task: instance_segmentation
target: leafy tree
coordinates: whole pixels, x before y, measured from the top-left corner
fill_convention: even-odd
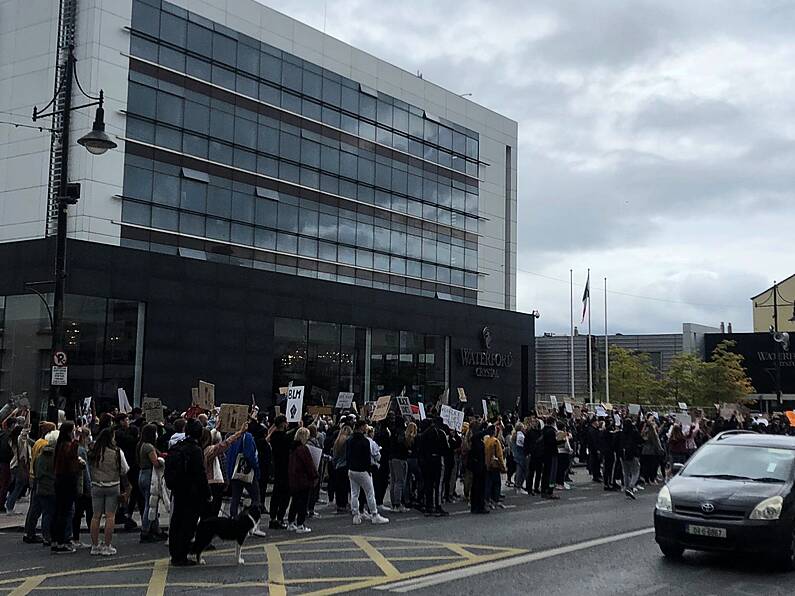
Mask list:
[[[657,371],[651,362],[649,355],[645,353],[630,351],[613,345],[610,349],[610,368],[609,372],[611,400],[622,403],[658,404],[664,394],[662,385],[657,378]]]
[[[706,402],[705,389],[705,369],[706,363],[696,355],[691,353],[683,353],[673,357],[665,377],[664,385],[672,402],[684,402],[690,405],[711,405]]]
[[[756,392],[743,365],[743,356],[731,350],[736,346],[736,342],[729,340],[724,340],[717,345],[713,351],[711,361],[704,363],[704,393],[705,405],[723,402],[742,402],[747,400],[750,393]]]

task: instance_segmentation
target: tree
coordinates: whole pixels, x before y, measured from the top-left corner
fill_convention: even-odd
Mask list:
[[[613,345],[610,349],[610,369],[609,374],[610,382],[611,400],[623,403],[635,403],[642,404],[659,403],[663,394],[662,385],[657,378],[657,373],[648,354],[630,351]]]
[[[731,350],[737,345],[735,341],[725,340],[717,345],[713,351],[711,361],[704,363],[704,396],[706,404],[711,404],[725,402],[731,403],[747,401],[749,395],[755,392],[753,385],[743,365],[743,356]]]
[[[674,402],[684,402],[690,405],[710,405],[705,398],[705,369],[706,363],[696,355],[691,353],[683,353],[673,357],[667,372],[664,383],[669,397]]]

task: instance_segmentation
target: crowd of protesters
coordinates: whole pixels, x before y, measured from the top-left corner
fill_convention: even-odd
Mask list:
[[[254,508],[270,530],[309,533],[308,520],[319,515],[318,504],[329,504],[325,511],[350,516],[352,523],[388,524],[386,514],[416,511],[435,517],[447,517],[446,504],[465,500],[472,514],[485,514],[504,506],[503,482],[516,493],[552,499],[571,487],[573,463],[583,464],[594,482],[602,483],[605,491],[622,491],[629,500],[645,487],[663,481],[701,445],[722,430],[745,429],[778,434],[795,434],[785,415],[766,418],[705,416],[702,412],[683,425],[681,417],[641,411],[631,415],[626,408],[590,412],[586,406],[574,413],[562,406],[552,414],[540,416],[534,411],[520,421],[513,413],[486,419],[466,409],[462,429],[449,428],[431,407],[425,420],[403,418],[395,409],[378,423],[346,411],[333,417],[305,415],[301,422],[289,424],[283,415],[270,416],[254,409],[241,429],[223,434],[216,429],[216,412],[174,412],[161,423],[148,422],[138,407],[128,414],[112,411],[74,421],[41,422],[32,440],[29,411],[17,409],[3,421],[0,433],[0,503],[11,516],[19,499],[29,491],[30,503],[24,525],[24,543],[46,545],[54,553],[72,553],[83,546],[99,557],[117,554],[112,540],[116,526],[140,534],[141,543],[168,541],[172,565],[191,565],[191,543],[199,520],[223,515],[238,516],[245,495],[248,513]],[[90,544],[82,544],[80,537],[83,518],[89,530]],[[159,524],[162,516],[169,516],[168,534]],[[251,533],[266,536],[259,524]]]

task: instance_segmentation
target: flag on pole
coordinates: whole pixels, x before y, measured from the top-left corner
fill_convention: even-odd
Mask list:
[[[586,312],[589,307],[590,297],[590,273],[588,273],[586,284],[582,300],[583,306],[581,324],[585,320]]]

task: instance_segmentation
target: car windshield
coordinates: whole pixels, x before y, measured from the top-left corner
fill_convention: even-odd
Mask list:
[[[707,477],[731,480],[751,480],[759,482],[785,482],[790,480],[795,459],[795,450],[732,445],[712,443],[703,446],[693,457],[682,472],[681,476],[700,477]]]

